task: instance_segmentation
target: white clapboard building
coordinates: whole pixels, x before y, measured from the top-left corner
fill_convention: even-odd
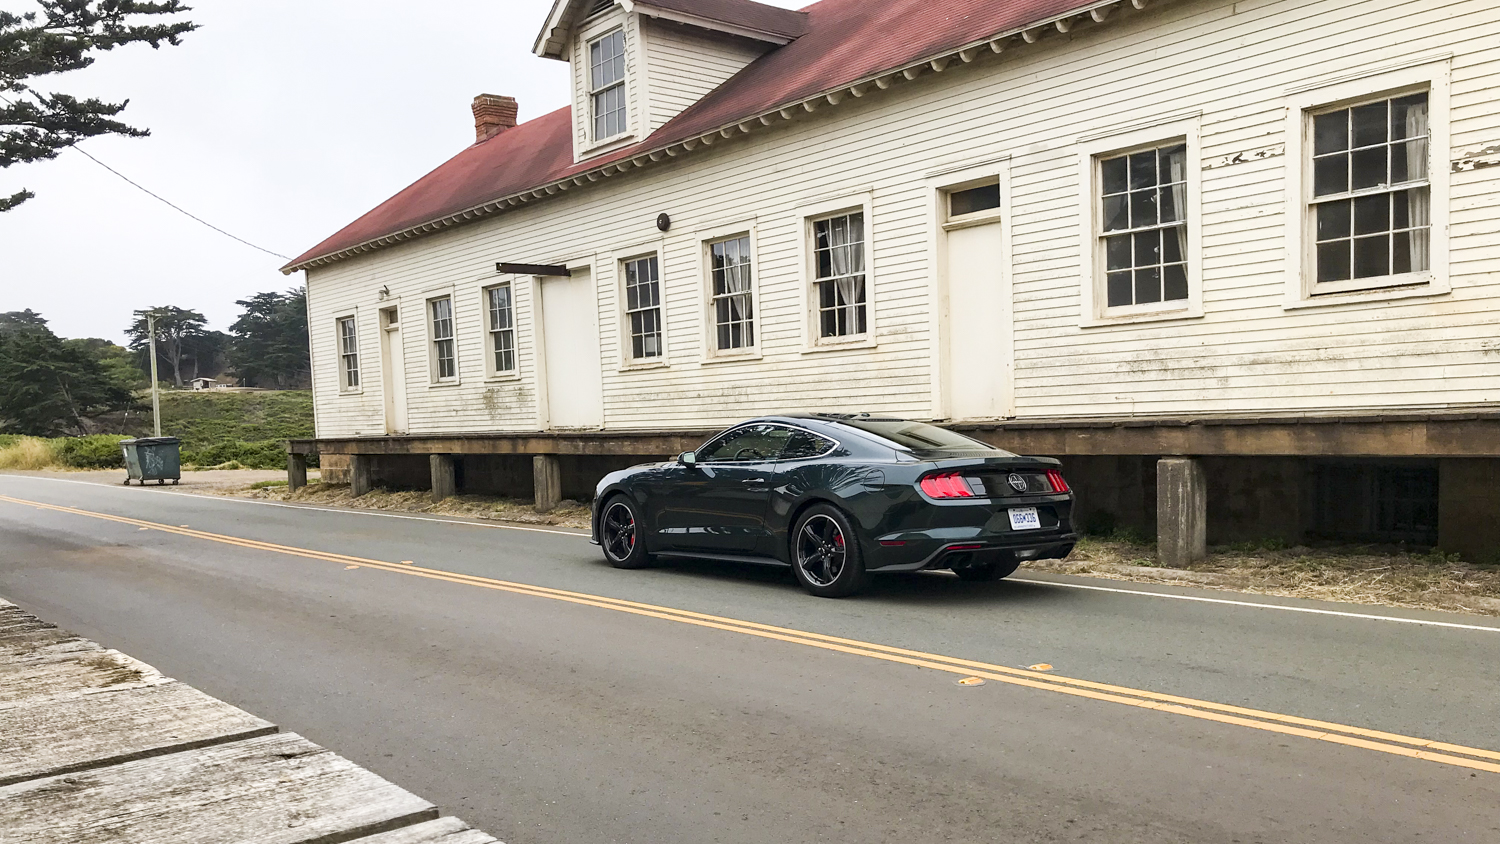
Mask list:
[[[571,64],[572,106],[517,126],[514,99],[486,94],[475,99],[476,143],[286,266],[307,276],[318,436],[293,448],[348,468],[358,491],[379,483],[500,491],[585,496],[606,469],[695,446],[707,431],[775,411],[867,412],[942,421],[1013,450],[1061,457],[1080,494],[1084,527],[1156,529],[1157,497],[1186,496],[1186,520],[1160,529],[1221,539],[1322,537],[1435,544],[1474,555],[1500,552],[1500,408],[1500,2],[1476,0],[823,0],[796,12],[744,0],[557,0],[534,45],[537,55]],[[1187,458],[1186,469],[1156,477],[1159,458]]]

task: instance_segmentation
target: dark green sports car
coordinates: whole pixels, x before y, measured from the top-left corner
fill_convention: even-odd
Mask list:
[[[948,430],[924,423],[860,414],[810,414],[764,417],[736,425],[672,462],[637,466],[607,475],[598,485],[593,512],[593,539],[616,568],[640,568],[656,557],[691,557],[790,565],[801,584],[813,595],[838,598],[861,590],[870,572],[950,569],[966,580],[994,580],[1011,574],[1023,560],[1066,557],[1077,539],[1071,523],[1072,496],[1055,459],[1019,456]]]

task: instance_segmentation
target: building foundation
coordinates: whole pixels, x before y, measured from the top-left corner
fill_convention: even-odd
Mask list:
[[[1170,457],[1159,460],[1157,470],[1157,501],[1158,555],[1162,564],[1169,567],[1180,567],[1204,560],[1207,555],[1207,484],[1201,461],[1193,458]]]
[[[350,458],[349,472],[351,491],[351,496],[358,497],[367,494],[372,489],[372,472],[374,459],[371,455],[359,454],[352,454]]]
[[[448,454],[433,454],[429,456],[431,480],[431,497],[434,502],[441,501],[457,494],[457,484],[456,459],[454,455]]]
[[[307,455],[299,453],[289,453],[287,458],[288,488],[290,492],[295,492],[307,485]]]
[[[542,454],[533,457],[534,508],[540,512],[546,512],[558,506],[562,499],[562,483],[561,462],[557,455]]]

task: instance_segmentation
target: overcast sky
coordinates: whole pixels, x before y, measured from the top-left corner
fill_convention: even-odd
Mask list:
[[[38,81],[40,89],[130,102],[121,119],[152,131],[149,139],[95,138],[82,144],[90,154],[156,194],[240,238],[282,255],[298,255],[474,142],[470,100],[479,92],[515,96],[524,122],[567,104],[566,66],[529,52],[552,0],[189,0],[198,29],[178,47],[155,50],[137,45],[102,54],[92,69]],[[152,198],[73,150],[56,160],[0,170],[0,196],[29,187],[38,197],[0,216],[0,311],[36,309],[61,336],[120,339],[133,310],[167,304],[201,311],[215,329],[226,330],[239,313],[235,300],[301,283],[301,275],[283,276],[276,269],[286,262],[220,235]],[[0,10],[34,10],[29,0],[0,0]],[[801,0],[768,0],[774,5],[797,8]]]

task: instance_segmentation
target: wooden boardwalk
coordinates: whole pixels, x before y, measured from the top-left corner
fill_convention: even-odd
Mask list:
[[[70,844],[89,840],[126,844],[335,844],[495,844],[496,840],[454,818],[438,818],[437,807],[323,748],[159,673],[153,667],[63,631],[0,599],[0,844]]]

